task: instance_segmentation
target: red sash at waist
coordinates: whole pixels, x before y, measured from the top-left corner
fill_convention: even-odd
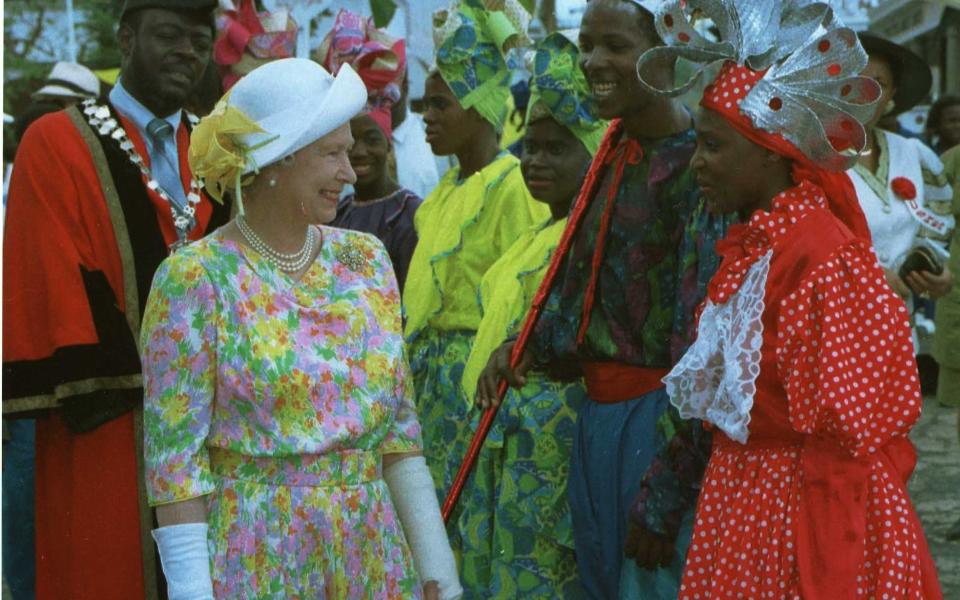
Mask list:
[[[617,403],[633,399],[655,390],[664,386],[662,379],[669,373],[669,369],[639,367],[617,362],[582,362],[581,366],[587,391],[590,398],[599,403]]]

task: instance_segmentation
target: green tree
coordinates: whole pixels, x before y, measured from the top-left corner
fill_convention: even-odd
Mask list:
[[[39,88],[55,61],[67,59],[66,40],[66,16],[64,0],[9,0],[4,3],[4,91],[3,98],[4,112],[16,116],[30,104],[30,93]],[[114,38],[123,2],[116,0],[74,0],[74,15],[78,62],[93,69],[119,68],[121,58]],[[4,147],[12,149],[13,140],[4,126]]]

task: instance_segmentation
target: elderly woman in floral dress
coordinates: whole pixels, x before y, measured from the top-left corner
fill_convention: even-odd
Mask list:
[[[154,531],[172,598],[457,598],[459,585],[430,478],[424,462],[403,347],[397,285],[384,247],[371,235],[319,226],[333,219],[341,188],[355,179],[346,154],[352,142],[348,122],[366,103],[364,84],[349,67],[334,78],[312,60],[286,59],[263,65],[241,80],[193,133],[191,166],[217,197],[229,189],[241,210],[230,224],[167,259],[157,273],[145,313],[142,337],[144,377],[147,487],[160,527]]]

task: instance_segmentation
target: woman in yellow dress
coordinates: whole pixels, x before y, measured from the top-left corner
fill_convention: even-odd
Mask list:
[[[427,78],[425,89],[427,141],[436,155],[456,155],[459,166],[450,170],[416,212],[415,225],[419,241],[411,260],[403,295],[406,322],[404,334],[407,340],[418,412],[423,426],[424,452],[440,496],[450,487],[470,434],[467,401],[461,389],[461,375],[481,318],[477,298],[481,279],[491,265],[532,225],[548,220],[549,208],[531,198],[524,185],[518,158],[499,150],[498,137],[509,92],[509,70],[502,54],[505,45],[521,37],[524,27],[517,15],[489,11],[475,0],[467,0],[453,9],[435,14],[436,71]]]
[[[481,453],[473,483],[466,490],[458,526],[462,542],[462,571],[466,598],[572,598],[585,596],[576,569],[567,484],[577,409],[586,396],[582,382],[543,371],[532,371],[521,389],[509,389]],[[520,170],[533,197],[551,208],[552,219],[529,229],[488,271],[481,284],[482,319],[463,376],[463,391],[482,408],[488,407],[487,398],[496,397],[496,368],[484,369],[494,349],[519,332],[566,225],[569,208],[579,190],[588,165],[599,146],[608,122],[600,120],[578,61],[579,53],[575,44],[558,32],[543,39],[533,58],[530,102],[527,111]]]

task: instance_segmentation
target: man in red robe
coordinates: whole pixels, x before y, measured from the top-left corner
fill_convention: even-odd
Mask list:
[[[3,249],[3,415],[37,415],[36,501],[37,599],[88,598],[125,600],[158,597],[156,560],[149,532],[154,522],[142,492],[142,389],[137,342],[141,315],[155,269],[171,249],[200,237],[228,219],[229,208],[210,203],[193,179],[187,161],[191,117],[181,108],[207,68],[212,44],[214,0],[126,0],[117,37],[123,58],[120,79],[109,96],[40,118],[27,131],[19,147],[9,193]]]

